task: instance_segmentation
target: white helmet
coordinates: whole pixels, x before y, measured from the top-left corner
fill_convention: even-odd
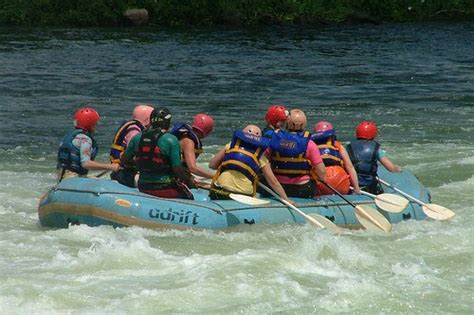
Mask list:
[[[261,137],[262,135],[261,129],[258,126],[254,125],[247,125],[242,131],[249,134],[254,135],[258,137]]]

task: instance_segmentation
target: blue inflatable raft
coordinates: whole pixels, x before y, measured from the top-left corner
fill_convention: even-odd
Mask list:
[[[41,198],[38,209],[40,224],[45,227],[66,228],[71,224],[86,224],[91,226],[110,225],[115,227],[134,226],[157,229],[226,229],[242,224],[305,224],[304,218],[274,199],[267,205],[251,206],[232,200],[210,201],[207,191],[199,189],[193,191],[195,200],[170,199],[160,198],[144,194],[135,189],[124,186],[110,180],[87,178],[72,178],[63,181],[54,187]],[[356,229],[361,227],[355,215],[354,209],[339,197],[334,194],[316,199],[305,199],[291,198],[296,202],[296,206],[308,214],[314,213],[324,216],[339,226]],[[382,167],[378,169],[380,177],[425,202],[430,202],[430,196],[428,191],[411,172],[389,173]],[[421,220],[427,218],[419,205],[411,202],[402,213],[389,213],[379,210],[392,224],[411,219]],[[370,204],[376,207],[373,199],[362,195],[348,195],[347,198],[355,204]],[[391,189],[384,187],[385,192],[394,193]]]

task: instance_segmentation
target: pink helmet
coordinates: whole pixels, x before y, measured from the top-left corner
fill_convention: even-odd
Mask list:
[[[214,119],[209,115],[202,113],[198,113],[200,114],[195,115],[192,125],[192,128],[196,129],[202,133],[204,137],[208,136],[214,128]]]
[[[314,127],[314,132],[319,134],[329,130],[333,130],[334,129],[332,124],[326,121],[319,121]]]
[[[132,116],[133,119],[138,121],[142,123],[144,127],[148,127],[150,124],[150,115],[154,108],[148,105],[146,105],[138,104],[134,109]]]

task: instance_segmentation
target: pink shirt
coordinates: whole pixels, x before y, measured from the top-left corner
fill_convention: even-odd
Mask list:
[[[128,145],[128,144],[133,137],[139,133],[140,133],[140,130],[138,128],[134,128],[128,132],[124,139],[124,144],[126,148]]]
[[[321,157],[319,150],[317,146],[313,141],[309,141],[305,155],[306,158],[310,161],[312,166],[315,167],[319,164],[324,162]],[[310,175],[304,175],[296,177],[290,177],[283,175],[278,175],[274,174],[280,183],[285,184],[299,184],[310,180]],[[266,153],[269,156],[271,156],[271,149],[268,149]]]

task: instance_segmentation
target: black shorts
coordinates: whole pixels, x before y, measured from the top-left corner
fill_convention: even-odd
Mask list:
[[[133,170],[126,169],[122,169],[116,172],[112,172],[110,175],[110,179],[118,181],[121,184],[130,187],[134,188],[135,186],[135,178],[136,172]]]
[[[297,185],[299,184],[281,184],[286,193],[288,197],[305,198],[314,198],[314,197],[316,193],[316,186],[315,181],[311,180],[307,182],[308,183]]]
[[[377,181],[373,181],[375,182],[369,186],[360,186],[361,191],[362,190],[373,194],[376,195],[384,193],[384,191],[381,185]]]

